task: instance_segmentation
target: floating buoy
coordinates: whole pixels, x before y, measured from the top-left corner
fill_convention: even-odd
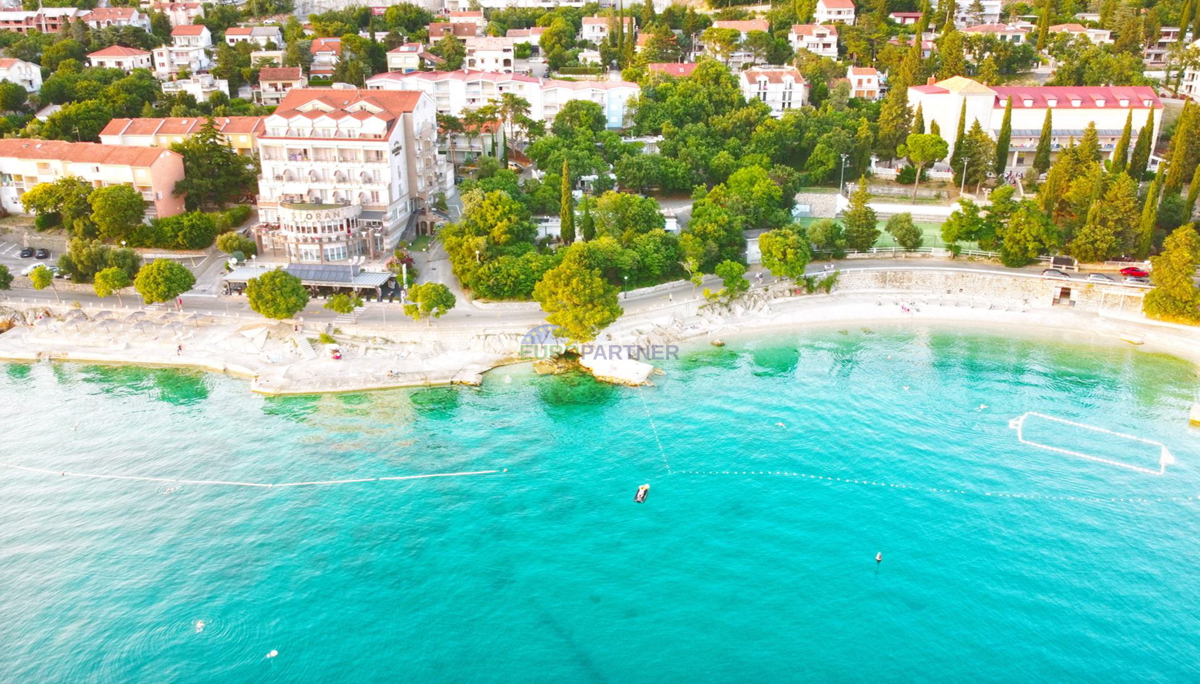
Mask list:
[[[266,654],[265,658],[269,658],[268,659],[276,657],[278,655],[278,651],[276,650],[271,650]]]
[[[638,489],[634,499],[638,503],[644,503],[648,494],[650,486],[649,484],[642,484]]]
[[[875,559],[878,564],[882,561],[882,553],[880,552],[876,555]]]

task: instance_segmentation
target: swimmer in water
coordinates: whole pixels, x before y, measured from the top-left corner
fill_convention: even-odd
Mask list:
[[[979,407],[979,410],[984,410],[988,408],[989,407],[985,404],[981,404]]]
[[[198,620],[195,624],[195,633],[199,633],[203,631],[206,625],[206,623],[202,620]]]
[[[777,422],[775,425],[780,428],[786,428],[786,426],[781,422]]]
[[[875,559],[878,564],[882,561],[882,554],[883,553],[879,552],[876,557]]]
[[[269,659],[272,658],[276,657],[278,655],[278,651],[276,650],[272,650],[268,652],[265,657]]]

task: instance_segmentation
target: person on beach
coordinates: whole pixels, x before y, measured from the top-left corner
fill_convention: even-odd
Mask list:
[[[178,345],[177,348],[177,356],[181,356],[182,352],[182,345]]]

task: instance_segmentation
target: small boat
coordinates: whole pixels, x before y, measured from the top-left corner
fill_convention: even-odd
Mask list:
[[[634,501],[638,503],[644,503],[648,495],[649,488],[650,488],[649,484],[644,484],[639,487],[635,496]]]

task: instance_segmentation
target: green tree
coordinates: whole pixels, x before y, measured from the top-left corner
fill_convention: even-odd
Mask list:
[[[956,135],[953,146],[950,161],[952,169],[961,169],[962,166],[961,161],[964,150],[964,146],[966,130],[966,100],[964,98],[958,119]],[[959,172],[955,170],[955,175]]]
[[[114,185],[94,189],[88,198],[92,211],[92,220],[98,230],[100,239],[112,241],[126,240],[137,226],[143,222],[146,202],[139,191],[128,185]]]
[[[1140,259],[1147,259],[1153,246],[1155,228],[1157,223],[1157,214],[1161,184],[1161,173],[1152,180],[1144,202],[1139,227],[1139,237],[1137,248],[1133,253]]]
[[[456,303],[456,298],[445,285],[440,283],[431,282],[411,286],[408,290],[408,298],[411,302],[404,305],[405,314],[417,321],[426,320],[430,325],[433,318],[439,318],[453,308]]]
[[[309,300],[309,295],[300,278],[280,269],[273,269],[247,281],[246,294],[252,310],[268,318],[279,320],[292,318],[304,309]]]
[[[876,140],[876,153],[880,160],[889,161],[896,158],[898,148],[907,138],[912,117],[908,104],[907,93],[907,88],[901,87],[893,87],[885,98],[881,108],[878,123],[878,132]]]
[[[48,117],[41,128],[41,134],[44,138],[78,142],[99,142],[99,133],[113,118],[114,114],[110,107],[98,100],[93,99],[66,104],[62,109]]]
[[[1154,110],[1150,109],[1147,121],[1140,130],[1126,172],[1136,181],[1140,182],[1145,175],[1154,143]]]
[[[91,209],[88,199],[93,189],[91,184],[76,176],[65,176],[54,181],[41,183],[35,186],[23,194],[20,200],[25,211],[36,215],[38,219],[35,225],[40,229],[51,227],[60,223],[72,235],[78,237],[95,237],[95,229],[90,220]]]
[[[1144,298],[1143,310],[1149,318],[1195,325],[1200,322],[1200,290],[1194,281],[1195,270],[1200,264],[1200,237],[1192,224],[1175,229],[1164,241],[1162,254],[1151,258],[1151,281],[1154,287]]]
[[[35,290],[42,290],[49,286],[53,288],[53,274],[45,265],[38,265],[31,271],[29,276],[32,284]],[[61,301],[55,288],[55,296]]]
[[[23,109],[27,101],[28,93],[22,85],[5,81],[0,84],[0,110],[10,112],[18,112]]]
[[[14,277],[6,265],[0,264],[0,292],[6,292],[11,289],[11,287]],[[5,298],[7,299],[7,294],[5,294]]]
[[[1021,267],[1035,262],[1038,256],[1052,248],[1056,243],[1054,228],[1049,219],[1037,206],[1029,202],[1022,202],[1008,223],[1001,238],[1001,262],[1007,267]]]
[[[1044,0],[1041,5],[1037,26],[1037,39],[1036,48],[1039,53],[1046,49],[1049,39],[1052,15],[1053,11],[1052,4],[1052,0]]]
[[[868,206],[870,195],[868,178],[864,176],[859,179],[856,189],[850,198],[850,205],[844,214],[843,221],[847,245],[852,250],[864,252],[873,248],[881,233],[878,227],[878,220],[876,212]]]
[[[979,121],[975,120],[972,125],[963,144],[963,153],[960,157],[959,182],[962,183],[962,174],[965,174],[966,183],[976,185],[977,189],[986,180],[995,158],[995,144],[987,133],[983,131]]]
[[[786,277],[794,280],[803,276],[807,265],[812,258],[808,237],[800,226],[793,224],[786,227],[769,231],[759,236],[759,246],[762,257],[762,265],[777,277]]]
[[[246,256],[254,255],[257,251],[257,245],[255,241],[245,237],[236,232],[227,232],[218,236],[216,240],[216,245],[219,250],[227,254],[232,254],[239,252]]]
[[[448,32],[436,45],[434,50],[444,61],[443,68],[448,71],[455,71],[461,69],[466,56],[466,49],[465,44],[451,33]]]
[[[561,229],[560,236],[564,243],[569,245],[574,241],[576,236],[574,214],[574,199],[569,168],[567,160],[564,158],[562,170],[562,182],[560,204],[560,221]]]
[[[943,242],[953,249],[957,248],[961,242],[976,242],[983,231],[985,221],[981,213],[980,207],[968,197],[960,197],[958,201],[959,207],[955,209],[941,227],[941,235]]]
[[[1010,95],[1007,99],[1001,127],[996,142],[996,152],[993,172],[997,178],[1003,177],[1007,165],[1010,148],[1012,129],[1012,99]]]
[[[585,196],[582,201],[582,215],[580,223],[581,235],[585,241],[593,240],[596,236],[595,222],[591,212],[592,199]]]
[[[195,277],[188,269],[176,262],[166,259],[158,259],[139,270],[134,280],[134,286],[146,304],[151,304],[170,301],[192,288],[195,284]]]
[[[1128,114],[1121,136],[1114,150],[1110,169],[1113,174],[1122,173],[1125,169],[1128,163],[1128,158],[1132,132],[1132,116],[1133,110],[1131,109]]]
[[[1049,169],[1051,164],[1052,128],[1052,109],[1047,108],[1043,125],[1031,167],[1031,180],[1036,180]]]
[[[958,31],[953,31],[940,39],[938,53],[941,59],[941,67],[938,72],[938,79],[942,80],[957,76],[966,75],[967,69],[964,48],[964,38],[962,33]]]
[[[96,273],[94,279],[94,290],[98,297],[103,298],[116,294],[119,302],[123,306],[119,290],[129,287],[132,282],[127,272],[122,268],[115,266],[111,266]]]
[[[1199,164],[1193,174],[1193,179],[1190,184],[1184,211],[1185,222],[1189,222],[1194,215],[1198,197],[1200,197],[1200,166]],[[1196,9],[1200,13],[1200,6]]]
[[[212,117],[208,117],[197,132],[186,140],[172,144],[171,149],[183,156],[185,178],[177,182],[174,191],[175,196],[185,196],[188,209],[220,207],[248,194],[257,182],[257,170],[254,163],[239,155],[221,136]]]
[[[847,245],[844,231],[841,225],[832,219],[825,218],[817,220],[808,229],[807,233],[814,249],[823,252],[829,252],[832,259],[839,259],[845,256]]]
[[[1197,107],[1193,107],[1190,100],[1185,100],[1184,108],[1174,133],[1171,137],[1171,153],[1163,186],[1164,195],[1180,194],[1184,182],[1186,172],[1191,170],[1187,165],[1188,148],[1192,143],[1193,136],[1200,135],[1200,130],[1196,130],[1196,120]]]
[[[915,251],[923,245],[923,235],[921,229],[915,225],[910,213],[895,214],[887,220],[886,230],[895,240],[900,247],[907,251]]]
[[[723,288],[719,294],[728,302],[737,298],[749,290],[749,282],[745,277],[746,267],[741,263],[730,260],[726,260],[717,265],[715,269],[715,274],[722,279]]]
[[[581,260],[569,255],[560,265],[547,272],[534,288],[534,298],[547,314],[546,320],[559,328],[565,337],[572,341],[582,343],[594,340],[598,332],[616,320],[623,312],[618,303],[618,290],[605,281],[597,270],[588,268]]]
[[[913,188],[912,199],[916,199],[921,174],[926,165],[946,158],[949,151],[947,142],[938,135],[932,134],[913,133],[907,136],[906,143],[898,149],[898,154],[905,156],[916,166],[916,172]]]
[[[363,305],[363,299],[356,294],[352,295],[340,293],[331,297],[329,301],[325,303],[324,308],[331,310],[338,314],[347,315],[353,313],[355,309]]]

